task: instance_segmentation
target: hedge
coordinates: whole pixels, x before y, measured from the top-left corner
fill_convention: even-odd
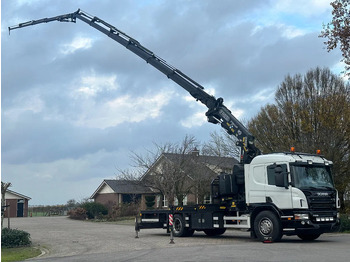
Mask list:
[[[2,229],[1,240],[1,246],[4,247],[14,247],[27,246],[31,244],[30,235],[29,233],[24,231],[15,229],[4,228]]]

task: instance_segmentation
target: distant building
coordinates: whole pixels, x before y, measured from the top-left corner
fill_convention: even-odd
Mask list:
[[[141,206],[145,207],[145,196],[149,195],[153,193],[149,188],[141,185],[135,181],[117,180],[104,180],[91,196],[90,199],[94,199],[95,202],[100,203],[106,206],[106,207],[110,207],[117,204],[118,205],[135,202],[141,203]]]
[[[22,194],[16,192],[11,190],[7,190],[5,194],[5,202],[7,207],[5,209],[4,213],[4,217],[28,217],[28,203],[31,198]]]

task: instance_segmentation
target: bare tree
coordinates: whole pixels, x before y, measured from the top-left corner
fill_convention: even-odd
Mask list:
[[[208,142],[204,143],[202,150],[203,154],[208,155],[222,157],[233,157],[237,159],[239,159],[240,155],[240,149],[236,144],[237,140],[235,136],[230,135],[226,132],[223,129],[222,132],[218,133],[216,131],[210,134],[211,138]]]
[[[141,173],[146,175],[141,176],[141,181],[144,185],[149,187],[165,196],[169,200],[169,205],[173,205],[176,197],[180,205],[182,204],[185,196],[191,191],[194,185],[193,175],[194,169],[192,168],[193,164],[190,153],[198,146],[198,144],[194,136],[187,136],[179,143],[167,143],[160,145],[155,143],[155,150],[148,150],[146,154],[139,154],[134,152],[132,155],[132,159],[134,163],[134,167]],[[127,175],[128,172],[123,172]]]
[[[4,208],[6,204],[5,197],[6,192],[11,185],[11,183],[9,182],[2,182],[1,180],[1,206],[2,210]],[[2,211],[1,218],[1,229],[3,226],[4,213]]]
[[[336,186],[339,192],[341,201],[343,201],[343,196],[350,182],[350,176],[348,171],[350,166],[350,86],[337,76],[331,73],[329,69],[323,69],[317,68],[308,72],[303,76],[299,74],[293,76],[287,76],[284,81],[280,85],[275,95],[275,104],[265,106],[261,110],[258,115],[249,122],[248,127],[252,134],[256,135],[258,147],[265,153],[287,151],[293,145],[298,151],[314,153],[319,148],[326,157],[334,162],[334,166],[333,170]]]
[[[332,14],[333,18],[331,22],[323,25],[323,29],[321,32],[320,37],[327,38],[327,41],[323,42],[326,44],[328,52],[338,47],[338,45],[342,53],[343,58],[342,60],[345,64],[345,71],[347,76],[350,77],[350,0],[337,0],[330,3],[333,8]]]

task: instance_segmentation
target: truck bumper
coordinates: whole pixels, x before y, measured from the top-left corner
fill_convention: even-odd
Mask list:
[[[318,217],[310,215],[308,219],[293,219],[295,218],[288,220],[282,220],[283,234],[288,235],[302,234],[325,233],[335,232],[339,230],[340,224],[340,219],[333,216],[333,220],[329,219],[329,217]]]

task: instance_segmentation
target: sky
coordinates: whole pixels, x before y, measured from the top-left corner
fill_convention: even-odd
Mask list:
[[[132,167],[131,152],[142,154],[153,148],[155,143],[178,143],[187,135],[194,135],[200,143],[208,141],[212,132],[220,132],[221,126],[207,123],[205,117],[206,107],[192,98],[188,93],[150,65],[110,38],[79,20],[75,24],[55,22],[26,27],[8,32],[8,27],[31,20],[75,12],[78,8],[100,18],[136,39],[144,46],[205,87],[206,91],[216,97],[224,97],[224,103],[239,120],[246,121],[255,116],[264,105],[274,102],[274,92],[287,75],[302,74],[317,67],[329,67],[335,74],[341,71],[341,53],[336,51],[327,52],[322,39],[318,37],[324,23],[331,21],[331,10],[330,1],[318,0],[276,0],[272,1],[246,0],[95,0],[1,0],[1,181],[13,183],[10,189],[30,197],[29,205],[47,205],[64,204],[71,199],[79,201],[91,196],[104,179],[117,178],[119,171]]]

